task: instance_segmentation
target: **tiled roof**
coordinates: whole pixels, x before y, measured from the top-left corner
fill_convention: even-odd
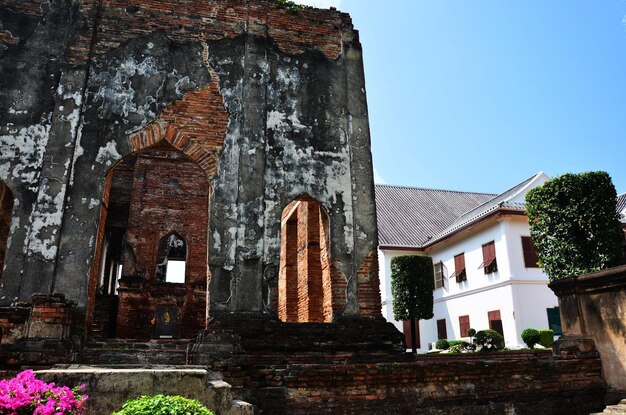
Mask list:
[[[452,224],[460,215],[489,200],[494,198],[494,194],[454,191],[386,185],[376,185],[375,189],[379,236],[379,242],[380,246],[420,247],[428,238],[438,234]]]
[[[467,212],[462,215],[449,226],[441,232],[433,237],[429,242],[430,243],[442,238],[454,232],[500,208],[511,210],[525,211],[525,203],[522,201],[513,201],[527,186],[543,173],[541,172],[521,182],[509,189]]]

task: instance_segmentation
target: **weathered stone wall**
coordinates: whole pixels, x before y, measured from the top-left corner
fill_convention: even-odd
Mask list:
[[[63,292],[86,310],[90,291],[95,298],[95,289],[89,285],[89,270],[98,254],[100,210],[109,170],[122,158],[163,140],[190,157],[207,175],[213,192],[210,209],[209,249],[211,313],[250,313],[275,315],[280,248],[280,216],[285,205],[306,192],[329,212],[331,270],[345,284],[345,302],[334,316],[378,315],[372,254],[377,245],[369,135],[360,43],[348,15],[332,10],[304,9],[294,16],[270,0],[237,0],[193,2],[139,0],[135,1],[6,0],[0,7],[0,175],[15,195],[11,235],[1,293],[1,305],[29,299],[33,292]],[[367,301],[361,305],[361,289]]]
[[[594,344],[602,359],[603,375],[610,388],[620,392],[622,396],[626,396],[626,265],[610,269],[563,280],[552,282],[550,286],[558,296],[564,336],[556,343],[557,352],[568,355],[568,346],[573,346],[578,349],[583,348],[589,344],[590,349]],[[586,343],[590,337],[594,342]]]

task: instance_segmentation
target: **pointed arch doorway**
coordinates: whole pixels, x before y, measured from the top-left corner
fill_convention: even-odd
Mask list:
[[[199,165],[165,140],[152,146],[131,154],[119,161],[109,172],[102,202],[97,257],[93,263],[90,283],[93,294],[87,316],[87,324],[91,337],[144,339],[155,338],[191,338],[206,326],[208,254],[207,248],[210,188],[206,173]]]

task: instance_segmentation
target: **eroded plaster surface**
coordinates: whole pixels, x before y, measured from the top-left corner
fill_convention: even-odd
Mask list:
[[[248,25],[244,0],[225,6],[220,2],[206,2],[206,16],[176,10],[180,15],[170,23],[141,1],[136,9],[89,7],[62,0],[55,0],[35,9],[10,0],[10,6],[0,6],[0,22],[20,18],[27,22],[21,29],[3,23],[0,38],[0,72],[12,75],[0,83],[0,178],[13,188],[17,198],[10,250],[21,249],[10,266],[25,272],[13,272],[3,287],[6,298],[27,297],[38,287],[63,292],[86,308],[90,272],[98,247],[98,229],[108,171],[138,147],[128,139],[137,134],[176,134],[165,128],[152,128],[165,112],[172,121],[171,107],[188,117],[199,103],[187,98],[217,81],[219,92],[215,116],[226,110],[228,119],[224,126],[205,125],[219,145],[217,171],[212,177],[209,222],[210,312],[214,314],[236,312],[273,314],[280,256],[280,220],[283,209],[298,196],[307,195],[318,201],[329,214],[331,267],[347,281],[345,315],[358,315],[357,271],[376,246],[376,237],[369,135],[360,46],[348,20],[337,11],[328,11],[330,21],[345,22],[326,29],[316,42],[291,29],[293,16],[270,9],[270,2],[254,4],[261,9],[268,6],[268,32],[263,32],[260,20]],[[194,150],[186,147],[203,139],[196,135],[188,143],[181,134],[166,138],[193,159]],[[206,19],[224,25],[222,35],[207,30]],[[230,21],[214,11],[215,7],[232,7]],[[18,70],[32,60],[38,62],[21,75]],[[150,15],[160,28],[144,25]],[[36,281],[35,273],[46,275],[43,283]],[[292,46],[284,48],[292,35]],[[275,40],[273,33],[283,33]]]

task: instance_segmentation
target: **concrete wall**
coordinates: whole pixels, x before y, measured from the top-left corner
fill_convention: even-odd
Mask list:
[[[622,396],[626,394],[626,330],[626,266],[622,266],[563,280],[553,282],[549,285],[555,291],[559,298],[561,318],[563,325],[563,341],[567,343],[571,341],[577,342],[589,337],[593,340],[602,360],[603,376],[610,388],[620,392]],[[558,344],[556,351],[561,353]]]

